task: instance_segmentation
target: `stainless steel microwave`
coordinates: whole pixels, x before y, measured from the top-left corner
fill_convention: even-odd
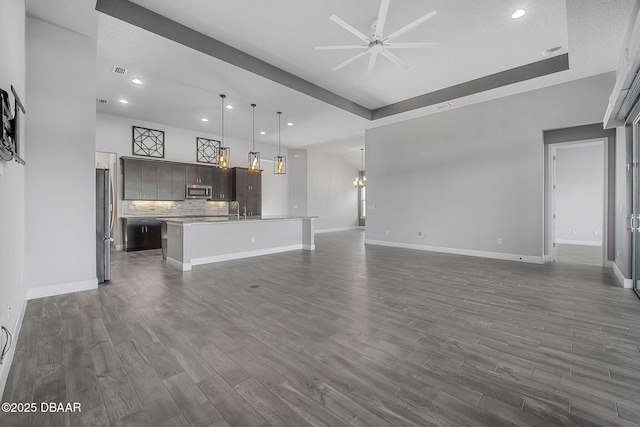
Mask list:
[[[186,199],[210,199],[212,192],[212,186],[200,185],[186,185],[185,196]]]

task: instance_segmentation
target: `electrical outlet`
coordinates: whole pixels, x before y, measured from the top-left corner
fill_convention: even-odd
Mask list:
[[[250,240],[252,242],[250,243],[255,243],[255,237],[252,236]]]
[[[388,235],[390,234],[390,231],[389,230],[385,230],[385,234]]]
[[[504,244],[503,243],[503,239],[502,238],[498,238],[497,240],[497,244],[500,245]]]
[[[418,235],[419,237],[423,237],[425,236],[424,232],[420,231],[419,230]]]

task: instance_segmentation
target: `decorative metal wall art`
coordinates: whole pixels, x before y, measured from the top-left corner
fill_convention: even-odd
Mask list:
[[[220,141],[197,137],[196,139],[197,145],[197,162],[217,165],[218,151],[221,145]]]
[[[133,155],[145,156],[149,157],[164,158],[164,131],[150,129],[142,127],[132,126],[133,136]]]

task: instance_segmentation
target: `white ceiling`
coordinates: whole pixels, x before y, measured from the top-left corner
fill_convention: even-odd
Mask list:
[[[133,2],[282,69],[363,106],[372,109],[544,59],[540,52],[551,47],[562,46],[554,55],[569,53],[569,70],[451,101],[452,108],[610,71],[616,67],[634,0],[395,0],[391,2],[385,29],[387,34],[435,9],[437,15],[419,27],[398,38],[398,42],[440,42],[435,48],[393,51],[411,66],[407,71],[379,57],[372,77],[366,75],[367,59],[363,58],[335,72],[330,69],[358,51],[315,51],[316,45],[359,44],[359,40],[329,19],[334,13],[367,35],[378,13],[380,0],[216,0],[133,0]],[[359,148],[364,145],[364,129],[439,111],[433,106],[373,121],[365,119],[209,56],[95,11],[95,0],[26,0],[28,15],[98,39],[97,78],[97,96],[109,100],[109,104],[97,106],[98,111],[215,134],[220,134],[220,93],[225,93],[234,110],[225,111],[225,135],[251,141],[251,103],[256,103],[256,129],[268,132],[265,136],[257,135],[257,141],[277,144],[277,111],[283,111],[283,122],[292,121],[295,126],[282,128],[282,146],[296,148],[325,143],[329,151],[346,154],[351,163],[359,167]],[[518,21],[510,17],[512,12],[522,6],[528,13]],[[127,76],[112,74],[114,64],[129,69]],[[132,85],[129,80],[136,77],[144,81],[142,86]],[[124,97],[131,102],[124,106],[116,101]],[[209,123],[200,122],[201,117],[209,117]]]

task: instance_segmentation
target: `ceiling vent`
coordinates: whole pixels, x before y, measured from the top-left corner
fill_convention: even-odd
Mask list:
[[[126,75],[127,71],[128,71],[126,68],[117,66],[115,66],[112,68],[112,72],[116,74],[122,75]]]
[[[96,98],[96,102],[99,104],[107,104],[108,102],[108,100],[101,98]]]
[[[443,109],[451,107],[451,103],[447,103],[449,102],[436,106],[438,107],[435,108],[439,109]]]

